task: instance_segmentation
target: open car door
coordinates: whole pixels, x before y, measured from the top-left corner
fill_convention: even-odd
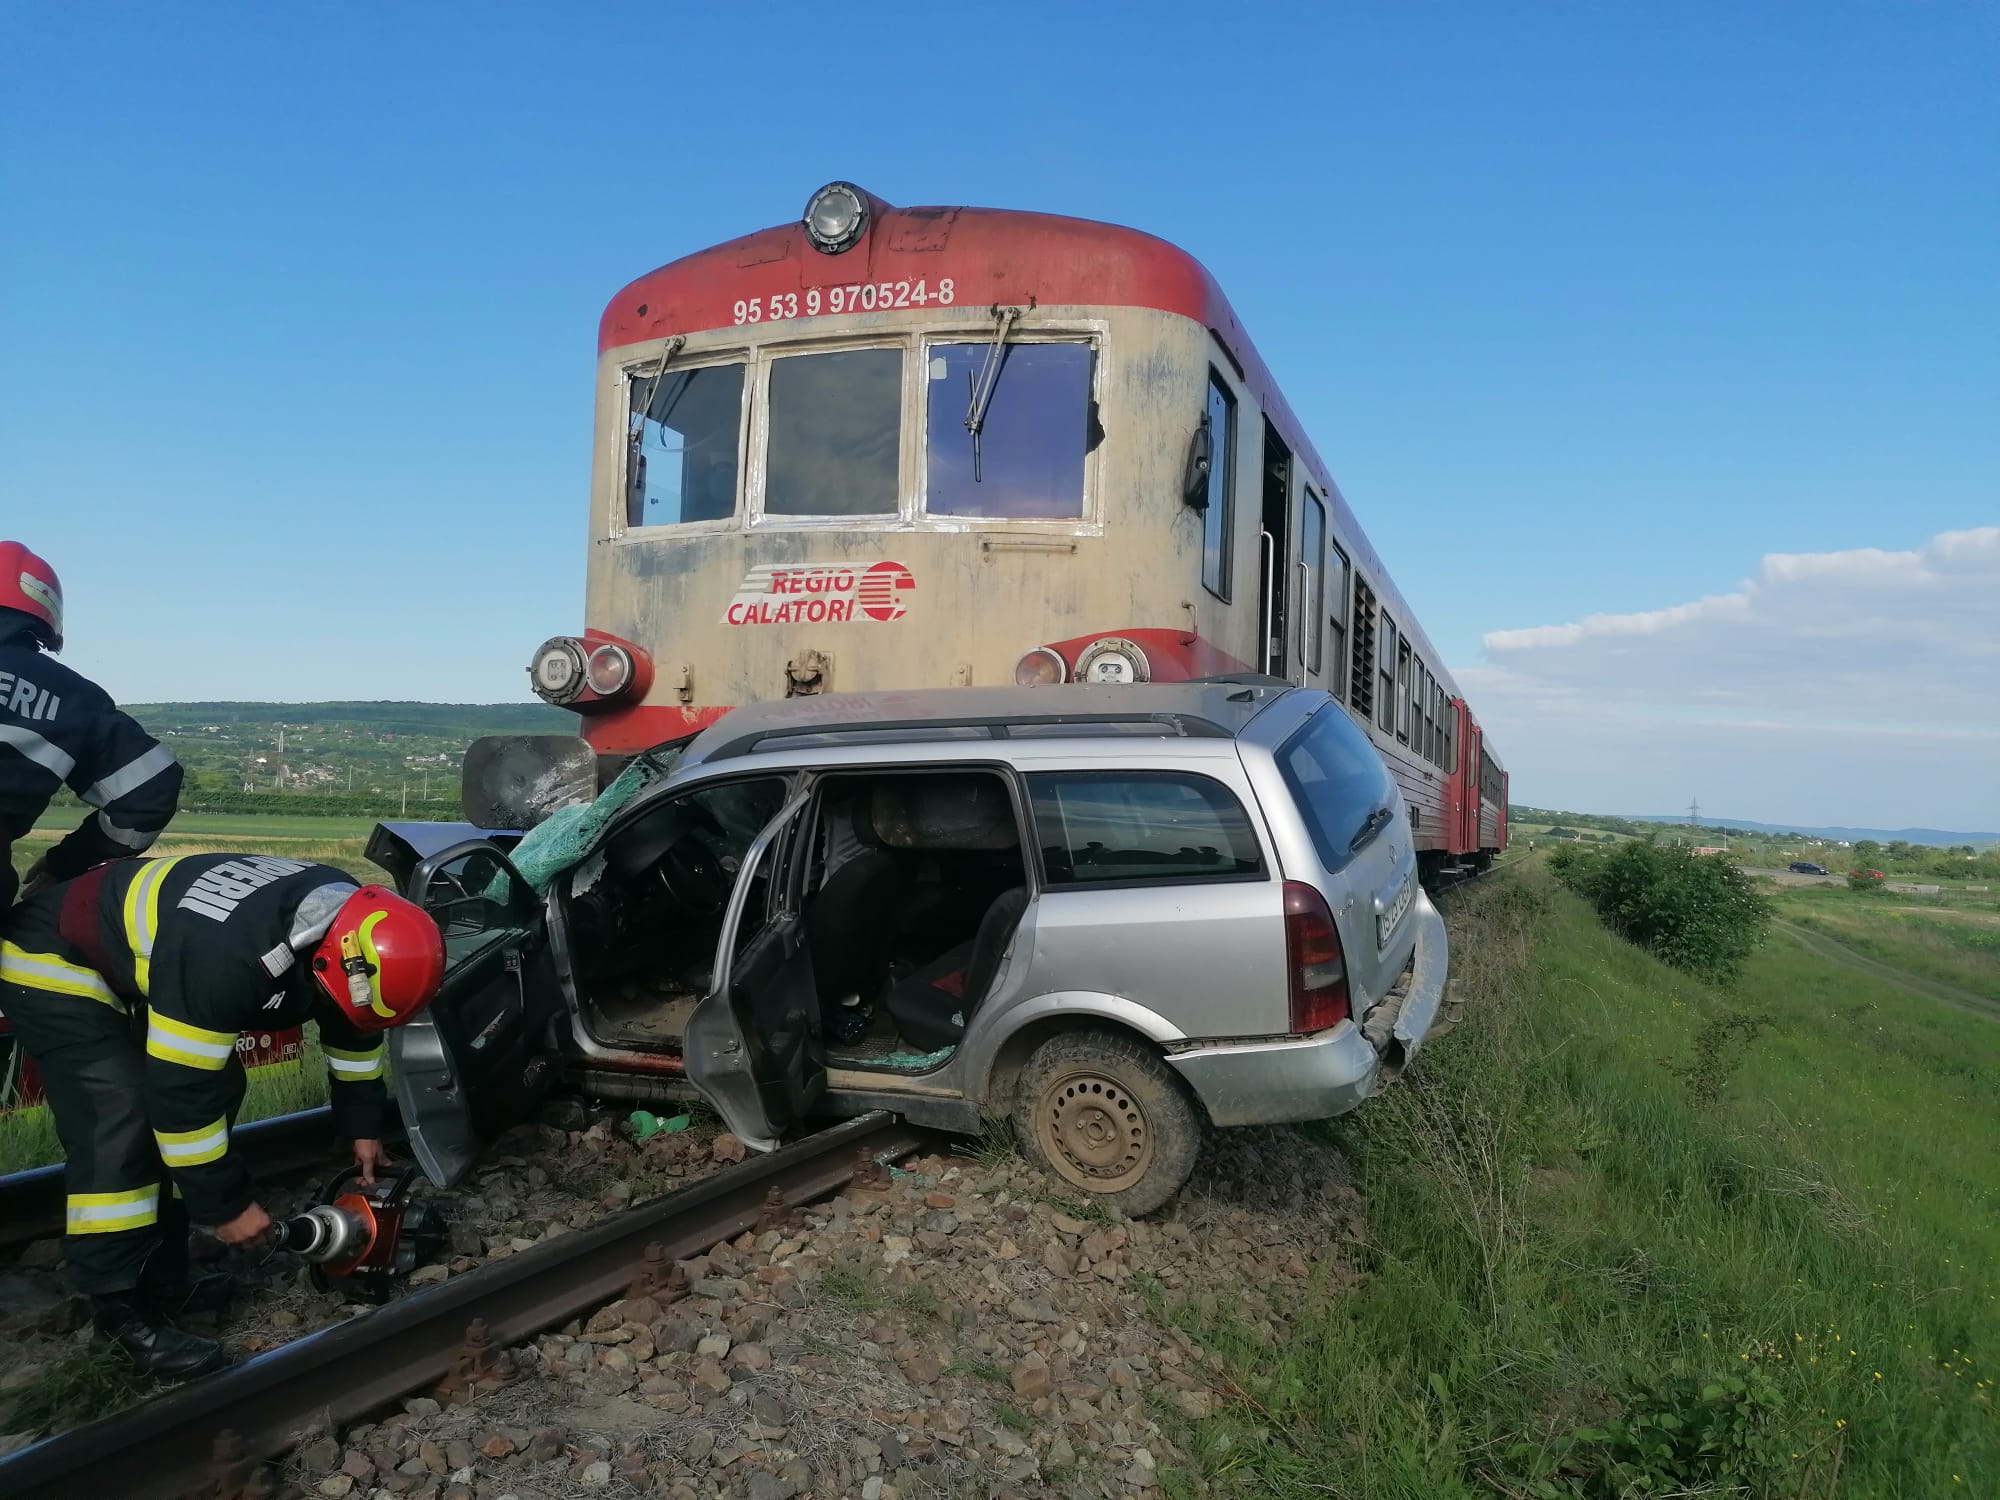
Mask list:
[[[541,900],[492,843],[476,840],[450,846],[419,861],[408,877],[405,894],[437,921],[445,941],[446,969],[440,994],[417,1018],[388,1032],[395,1095],[412,1148],[427,1177],[439,1187],[453,1186],[469,1172],[486,1140],[527,1118],[558,1076],[558,1045],[565,1009],[546,939]]]
[[[691,1014],[682,1035],[686,1076],[736,1136],[755,1150],[772,1150],[785,1131],[805,1115],[824,1092],[826,1079],[819,1002],[802,915],[805,850],[797,834],[812,791],[810,783],[798,789],[749,847],[729,901],[717,948],[711,991]]]

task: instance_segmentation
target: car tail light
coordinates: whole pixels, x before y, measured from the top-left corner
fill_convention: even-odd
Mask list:
[[[1317,888],[1303,882],[1287,881],[1284,888],[1286,933],[1289,965],[1290,1033],[1301,1035],[1324,1030],[1350,1017],[1350,1009],[1342,946],[1331,911]]]
[[[1015,684],[1022,687],[1055,685],[1065,682],[1069,673],[1068,663],[1053,649],[1044,646],[1035,648],[1021,657],[1015,666]]]

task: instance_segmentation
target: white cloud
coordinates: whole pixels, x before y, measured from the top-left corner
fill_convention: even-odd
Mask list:
[[[1859,550],[1766,556],[1753,576],[1728,593],[1643,612],[1594,615],[1573,623],[1492,632],[1485,637],[1485,664],[1457,674],[1511,768],[1519,801],[1607,811],[1667,812],[1697,794],[1715,814],[1786,821],[2000,828],[2000,526],[1940,534],[1920,551]]]

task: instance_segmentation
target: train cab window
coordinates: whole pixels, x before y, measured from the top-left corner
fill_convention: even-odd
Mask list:
[[[903,352],[900,348],[867,348],[784,356],[771,361],[768,380],[768,436],[763,507],[765,515],[845,517],[892,515],[898,513]]]
[[[1093,350],[1082,343],[1005,343],[995,361],[990,342],[933,344],[928,349],[925,506],[928,514],[963,517],[1077,519],[1083,516],[1085,460],[1098,432],[1092,398]]]
[[[1347,698],[1349,690],[1348,674],[1349,560],[1337,543],[1329,545],[1326,555],[1325,605],[1329,628],[1329,657],[1333,667],[1328,688],[1339,698]]]
[[[1395,734],[1397,723],[1396,664],[1398,632],[1391,616],[1384,610],[1381,614],[1381,624],[1377,647],[1377,725],[1384,733]]]
[[[1230,599],[1233,521],[1233,490],[1236,438],[1236,401],[1220,376],[1211,370],[1207,391],[1205,418],[1210,434],[1210,457],[1207,501],[1203,512],[1202,581],[1204,588],[1226,602]]]
[[[1304,623],[1298,653],[1309,673],[1321,673],[1323,661],[1326,567],[1326,525],[1324,504],[1309,488],[1304,494],[1300,547],[1300,560],[1305,574],[1301,615]]]
[[[634,374],[629,381],[628,456],[625,521],[628,528],[726,519],[735,514],[745,366],[737,362],[686,370],[668,369],[662,375]]]

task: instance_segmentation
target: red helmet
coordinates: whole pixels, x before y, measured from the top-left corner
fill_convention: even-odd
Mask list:
[[[382,1030],[413,1018],[436,996],[444,971],[444,945],[437,925],[423,910],[385,887],[369,884],[348,897],[337,912],[310,964],[323,989],[353,1024],[365,1030]]]
[[[50,565],[19,542],[0,540],[0,608],[18,610],[40,622],[39,638],[50,651],[60,652],[63,642],[63,599],[59,579]]]

